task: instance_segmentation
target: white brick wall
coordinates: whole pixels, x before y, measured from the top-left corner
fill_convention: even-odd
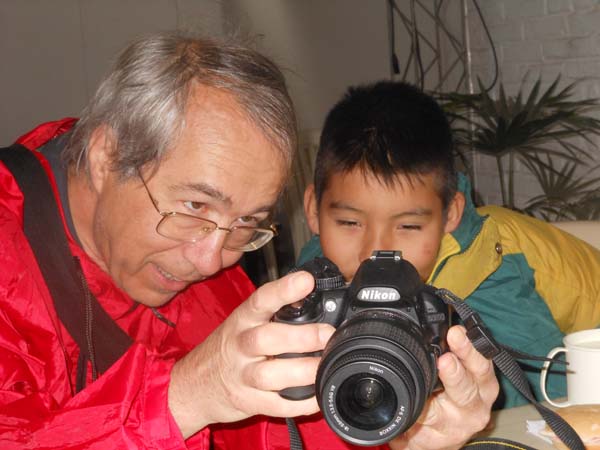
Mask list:
[[[583,78],[576,92],[578,98],[600,97],[600,0],[477,0],[495,43],[499,61],[499,80],[503,82],[508,94],[513,94],[523,85],[527,92],[539,75],[548,86],[560,73],[563,85]],[[472,47],[472,67],[473,79],[481,78],[487,87],[493,78],[494,68],[492,53],[480,20],[470,1],[469,5],[469,24]],[[474,162],[476,170],[475,186],[485,202],[501,202],[495,160],[479,156]],[[516,189],[518,205],[523,206],[527,199],[540,193],[535,181],[521,169],[521,177]],[[600,148],[591,150],[600,155]]]

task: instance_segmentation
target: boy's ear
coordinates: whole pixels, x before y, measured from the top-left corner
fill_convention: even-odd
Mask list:
[[[464,211],[465,203],[465,198],[463,192],[457,192],[454,197],[451,201],[448,207],[447,214],[447,218],[444,229],[445,234],[446,233],[454,232],[459,225]]]
[[[107,126],[100,126],[92,132],[87,148],[87,154],[90,179],[92,185],[97,192],[101,191],[103,185],[111,170],[111,157],[116,149],[116,143],[113,131]]]
[[[304,210],[307,223],[309,228],[313,234],[319,234],[318,207],[315,193],[315,189],[314,184],[310,184],[305,188],[304,199]]]

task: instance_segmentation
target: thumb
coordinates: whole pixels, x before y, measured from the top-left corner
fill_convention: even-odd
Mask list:
[[[301,300],[310,294],[314,287],[314,278],[309,272],[302,271],[292,273],[272,282],[267,283],[255,291],[236,311],[244,317],[247,322],[256,325],[267,322],[280,308],[288,304]]]

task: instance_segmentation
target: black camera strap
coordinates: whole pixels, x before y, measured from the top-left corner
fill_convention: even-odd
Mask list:
[[[295,422],[294,418],[286,418],[286,423],[288,430],[290,441],[290,450],[303,450],[303,445],[301,437],[299,431]]]
[[[500,438],[478,438],[470,441],[462,447],[462,450],[537,450],[534,448],[508,439]]]
[[[561,417],[557,413],[538,402],[533,393],[522,369],[515,359],[520,359],[544,361],[549,359],[526,354],[503,345],[495,341],[490,331],[485,325],[479,315],[474,311],[461,299],[446,289],[439,289],[435,292],[444,302],[454,308],[462,320],[467,331],[467,335],[477,350],[485,357],[493,362],[523,396],[532,403],[542,417],[562,442],[571,450],[585,450],[584,444],[573,428]]]
[[[85,386],[85,374],[86,364],[82,363],[86,359],[91,362],[93,379],[105,371],[125,353],[133,341],[112,319],[89,290],[78,260],[70,251],[63,224],[48,176],[33,152],[20,145],[16,144],[10,147],[0,149],[0,159],[11,172],[24,196],[23,219],[25,233],[52,298],[58,317],[77,344],[83,357],[78,364],[77,391]]]

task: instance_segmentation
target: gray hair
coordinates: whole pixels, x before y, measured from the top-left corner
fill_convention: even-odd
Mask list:
[[[286,161],[291,162],[297,143],[296,119],[283,75],[274,63],[263,55],[243,44],[224,42],[177,33],[160,33],[136,40],[121,53],[112,69],[102,82],[74,128],[69,142],[62,155],[67,165],[80,170],[82,165],[88,171],[87,147],[92,134],[98,127],[108,126],[114,135],[117,150],[113,156],[112,167],[124,178],[131,176],[147,163],[158,164],[175,141],[184,125],[184,114],[187,101],[194,83],[223,90],[234,95],[253,123],[258,126],[281,152]]]

